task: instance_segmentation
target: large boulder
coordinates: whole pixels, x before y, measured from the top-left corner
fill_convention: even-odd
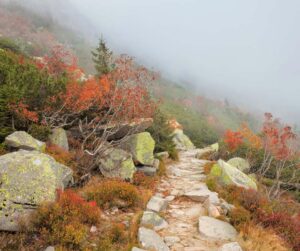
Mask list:
[[[170,250],[166,244],[158,234],[154,231],[153,230],[142,227],[140,227],[138,231],[138,239],[142,247],[149,250],[162,251],[168,251]]]
[[[235,157],[235,158],[230,159],[227,163],[237,168],[241,171],[245,173],[248,173],[250,169],[250,165],[248,161],[244,159],[239,157]]]
[[[173,135],[173,141],[175,145],[178,150],[190,150],[195,148],[194,144],[191,141],[188,136],[183,133],[183,130],[179,129],[175,129],[172,135]]]
[[[132,159],[132,155],[129,153],[121,149],[113,148],[112,149],[108,149],[104,155],[100,160],[100,164],[99,167],[101,172],[105,177],[114,178],[128,179],[132,179],[134,173],[135,173],[136,169]]]
[[[30,150],[34,150],[41,151],[41,152],[45,151],[46,145],[45,143],[38,140],[34,138],[30,135],[24,131],[17,131],[9,135],[5,138],[5,144],[9,147],[17,149]]]
[[[146,132],[142,132],[142,133],[135,134],[128,136],[128,137],[125,141],[121,143],[120,148],[131,153],[134,161],[137,164],[139,164],[151,166],[153,165],[154,157],[153,150],[154,152],[155,143],[154,139],[151,137],[150,133]]]
[[[201,216],[199,219],[199,226],[198,224],[200,234],[201,234],[205,237],[206,237],[218,240],[235,240],[237,235],[237,232],[233,226],[228,223],[211,217],[205,216]]]
[[[226,185],[234,185],[245,188],[246,189],[253,189],[257,190],[257,186],[255,182],[248,176],[244,173],[235,167],[229,164],[222,160],[219,160],[218,163],[213,166],[210,172],[209,176],[217,179],[221,184]]]
[[[73,173],[71,169],[55,161],[55,159],[43,153],[36,151],[30,151],[20,150],[20,151],[7,154],[0,157],[0,230],[11,231],[18,231],[18,218],[25,216],[33,210],[38,205],[46,201],[54,201],[56,197],[56,193],[57,189],[63,189],[73,180],[72,175]]]
[[[55,145],[67,151],[69,151],[69,147],[67,135],[66,131],[62,128],[55,128],[54,130],[53,128],[51,135],[49,136],[49,140],[51,144]]]

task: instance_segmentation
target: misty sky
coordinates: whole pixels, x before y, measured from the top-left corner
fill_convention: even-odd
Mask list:
[[[69,0],[77,5],[79,10],[90,19],[104,36],[114,50],[135,56],[137,60],[159,71],[164,75],[179,81],[188,81],[200,87],[207,96],[227,98],[239,104],[255,108],[261,111],[272,111],[275,115],[294,121],[300,122],[300,48],[300,0],[253,0],[249,1],[233,0],[150,0]]]

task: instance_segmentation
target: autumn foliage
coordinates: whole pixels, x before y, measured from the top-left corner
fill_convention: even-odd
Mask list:
[[[80,196],[71,190],[63,191],[58,190],[57,202],[43,204],[31,217],[31,222],[30,231],[36,232],[45,243],[49,245],[54,245],[56,244],[61,245],[66,248],[78,249],[86,239],[88,237],[89,231],[91,226],[99,223],[101,214],[101,212],[94,201],[88,202],[86,201]]]

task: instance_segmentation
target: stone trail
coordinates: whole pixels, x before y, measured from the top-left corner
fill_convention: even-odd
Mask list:
[[[217,217],[222,210],[221,207],[224,202],[218,198],[217,194],[209,191],[205,183],[205,175],[203,170],[204,164],[208,162],[207,160],[200,160],[195,157],[199,149],[180,152],[180,162],[171,164],[167,168],[167,176],[162,179],[160,184],[157,189],[157,193],[148,205],[147,211],[152,211],[161,216],[167,223],[162,227],[155,228],[155,220],[149,219],[148,224],[142,226],[156,231],[157,235],[155,235],[159,244],[151,246],[155,241],[154,234],[152,233],[147,244],[147,236],[139,236],[141,244],[145,250],[155,250],[162,251],[166,250],[177,251],[210,251],[227,250],[226,247],[234,241],[236,236],[236,231],[231,225],[227,223],[208,216],[212,216]],[[217,213],[214,213],[207,210],[213,207]],[[158,201],[156,206],[152,203]],[[162,240],[166,245],[161,244]],[[164,203],[168,203],[167,208]],[[144,228],[140,234],[145,231]]]

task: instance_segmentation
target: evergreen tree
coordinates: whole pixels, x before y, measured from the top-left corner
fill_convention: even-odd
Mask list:
[[[167,116],[159,110],[157,110],[154,116],[154,118],[152,126],[146,130],[152,135],[152,136],[155,141],[155,150],[154,150],[156,153],[164,151],[168,152],[171,158],[176,160],[178,159],[178,155],[175,144],[174,145],[173,138],[173,129],[170,127],[168,122],[169,120]]]
[[[110,72],[111,68],[111,63],[112,53],[108,47],[107,47],[105,42],[102,37],[99,42],[99,44],[95,51],[92,51],[93,59],[93,60],[95,64],[95,68],[97,72],[97,76],[99,76],[99,77]]]

